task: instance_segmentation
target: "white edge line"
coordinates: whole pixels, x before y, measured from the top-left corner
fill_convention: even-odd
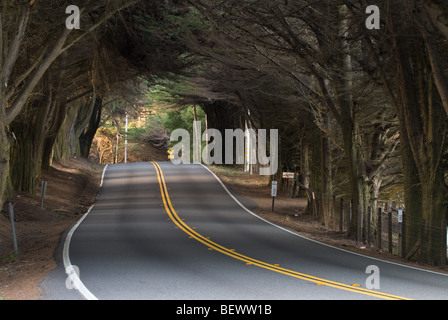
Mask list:
[[[201,163],[201,165],[211,173],[218,181],[224,189],[236,203],[242,207],[245,211],[254,216],[269,224],[294,235],[312,242],[335,249],[348,253],[366,258],[367,258],[399,266],[426,272],[444,276],[448,276],[448,274],[446,274],[434,271],[411,266],[390,261],[374,257],[351,251],[347,250],[324,243],[304,236],[296,232],[278,225],[267,220],[261,217],[247,208],[230,192],[226,186],[218,176],[212,171],[208,167]]]
[[[88,300],[98,300],[98,298],[89,291],[82,282],[78,275],[75,271],[69,257],[69,248],[72,236],[75,231],[83,221],[87,217],[95,205],[92,205],[79,221],[75,225],[69,232],[65,240],[63,251],[63,262],[66,274],[68,275],[75,285],[74,287],[79,291],[81,295]],[[105,175],[108,165],[106,165],[103,170],[100,185],[100,189],[103,185]]]

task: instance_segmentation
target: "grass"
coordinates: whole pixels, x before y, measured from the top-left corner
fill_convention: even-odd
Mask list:
[[[209,165],[208,167],[214,172],[219,174],[228,175],[244,175],[246,174],[243,169],[242,166],[228,165]]]
[[[18,257],[18,252],[14,251],[12,252],[1,260],[1,263],[5,263],[13,261]]]

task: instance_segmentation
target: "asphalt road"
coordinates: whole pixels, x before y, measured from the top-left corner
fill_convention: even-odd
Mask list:
[[[315,242],[264,221],[245,209],[231,197],[214,175],[201,165],[174,165],[169,162],[110,165],[105,171],[102,190],[93,208],[78,225],[68,231],[59,253],[60,267],[52,272],[42,283],[45,299],[88,299],[113,300],[118,299],[177,300],[231,300],[376,299],[448,299],[448,276],[395,264],[355,254]],[[65,271],[67,265],[75,266],[69,278]],[[372,266],[378,273],[365,273],[368,266]],[[368,288],[369,284],[378,286]]]

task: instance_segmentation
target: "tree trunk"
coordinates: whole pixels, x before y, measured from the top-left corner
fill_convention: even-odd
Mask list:
[[[426,52],[422,50],[423,45],[420,38],[415,37],[411,39],[403,36],[400,30],[414,30],[412,21],[408,21],[402,12],[406,5],[401,2],[401,7],[395,7],[397,15],[391,24],[395,24],[393,43],[393,51],[395,60],[397,79],[401,101],[398,106],[398,113],[406,130],[407,138],[420,179],[422,208],[422,216],[426,223],[424,244],[422,252],[426,252],[426,256],[421,257],[422,261],[436,265],[440,263],[442,254],[441,249],[440,229],[446,213],[446,192],[440,180],[440,160],[445,149],[446,119],[439,93],[434,85],[434,80]],[[415,223],[409,233],[413,232],[419,234],[420,224]],[[419,217],[411,217],[415,220]]]
[[[400,116],[400,146],[402,162],[403,172],[404,198],[406,218],[405,231],[406,238],[405,239],[405,250],[407,254],[415,247],[420,239],[420,232],[419,223],[423,220],[422,191],[422,187],[420,183],[420,179],[417,167],[414,160],[405,123],[404,122],[403,116]]]
[[[51,102],[50,109],[49,118],[46,122],[44,142],[42,154],[42,170],[47,171],[50,169],[50,159],[52,155],[53,146],[56,140],[58,134],[66,117],[66,111],[67,100],[64,93],[65,91],[63,87],[67,61],[67,54],[66,52],[61,55],[59,67],[58,68],[54,86],[52,90],[56,93],[54,98]],[[52,68],[48,72],[52,73]]]
[[[339,80],[344,84],[340,94],[340,123],[348,166],[351,187],[352,203],[353,210],[351,218],[350,227],[348,235],[352,237],[356,235],[359,238],[358,232],[361,228],[362,216],[367,210],[368,202],[368,196],[367,175],[365,165],[365,160],[361,151],[362,142],[360,138],[360,130],[359,125],[355,117],[352,92],[353,89],[351,60],[349,56],[345,56],[343,59],[344,78]],[[360,212],[361,217],[358,216]]]
[[[310,172],[309,151],[309,145],[306,141],[302,141],[301,145],[299,146],[301,147],[300,154],[300,176],[299,181],[300,185],[302,185],[304,189],[308,189],[310,184]]]
[[[33,101],[26,107],[24,115],[17,118],[11,125],[11,129],[17,137],[17,140],[13,146],[11,152],[11,179],[14,189],[18,191],[22,191],[35,194],[41,175],[43,147],[45,137],[44,132],[45,121],[48,114],[49,104],[48,102],[42,106],[39,101]]]
[[[79,138],[81,156],[87,159],[90,153],[90,149],[94,138],[99,126],[101,120],[102,108],[102,98],[96,97],[94,101],[93,109],[90,120],[89,124],[85,130],[81,134]]]
[[[58,100],[55,104],[57,105],[53,109],[53,120],[46,130],[42,154],[42,170],[47,172],[50,168],[50,160],[52,153],[53,147],[55,143],[57,136],[64,122],[66,115],[66,106],[65,101]]]
[[[362,215],[367,212],[368,200],[368,188],[366,180],[365,163],[360,150],[360,142],[357,141],[358,135],[354,130],[350,130],[350,126],[343,128],[344,135],[344,146],[348,163],[351,188],[352,202],[352,212],[349,232],[349,236],[358,236],[358,230],[360,230],[362,221]],[[360,212],[361,217],[358,216]]]
[[[35,193],[40,179],[42,163],[43,148],[45,137],[45,129],[53,99],[53,92],[51,82],[51,71],[46,73],[40,86],[43,94],[29,101],[20,115],[13,122],[10,126],[10,130],[16,135],[17,139],[11,150],[11,180],[15,190],[31,193]]]
[[[340,111],[339,123],[341,127],[345,152],[348,163],[348,167],[351,186],[352,204],[352,213],[350,227],[348,235],[352,237],[356,235],[358,241],[361,241],[358,231],[361,230],[362,216],[367,212],[368,202],[368,196],[367,175],[365,165],[365,160],[362,153],[361,131],[359,127],[359,123],[356,118],[353,100],[353,74],[352,59],[349,53],[351,50],[348,38],[350,34],[349,22],[346,19],[348,11],[346,6],[341,6],[339,14],[341,21],[340,31],[344,34],[342,44],[344,53],[339,57],[342,72],[339,79],[336,79],[334,84],[338,90]]]
[[[333,224],[333,218],[331,215],[331,205],[330,207],[331,199],[331,163],[330,142],[325,132],[321,132],[321,187],[322,207],[321,205],[322,212],[321,212],[324,222],[326,228],[327,230],[332,222]],[[323,120],[324,124],[328,129],[329,123],[327,115],[323,114]]]
[[[1,209],[5,200],[8,195],[9,183],[9,176],[10,154],[10,143],[8,137],[8,133],[5,125],[3,120],[5,119],[0,113],[0,207]]]

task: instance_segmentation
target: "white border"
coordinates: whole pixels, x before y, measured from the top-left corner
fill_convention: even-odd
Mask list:
[[[75,231],[84,220],[88,216],[92,209],[93,209],[94,205],[92,205],[89,209],[84,215],[75,225],[69,232],[65,240],[63,251],[63,262],[66,274],[69,276],[76,285],[75,287],[85,299],[90,300],[98,300],[98,298],[89,291],[85,286],[80,279],[78,274],[75,271],[69,257],[69,248],[72,236]],[[103,170],[100,185],[100,189],[103,185],[105,175],[108,165],[106,165]]]
[[[312,242],[335,249],[348,253],[375,260],[399,266],[426,272],[435,274],[439,275],[448,276],[448,274],[438,272],[421,268],[411,266],[374,257],[351,251],[343,249],[324,243],[318,241],[313,239],[308,238],[296,232],[273,223],[261,217],[248,209],[230,192],[226,186],[218,176],[212,171],[208,167],[201,163],[201,165],[211,173],[218,181],[224,189],[237,204],[241,206],[245,211],[254,216],[269,224],[294,235]]]

